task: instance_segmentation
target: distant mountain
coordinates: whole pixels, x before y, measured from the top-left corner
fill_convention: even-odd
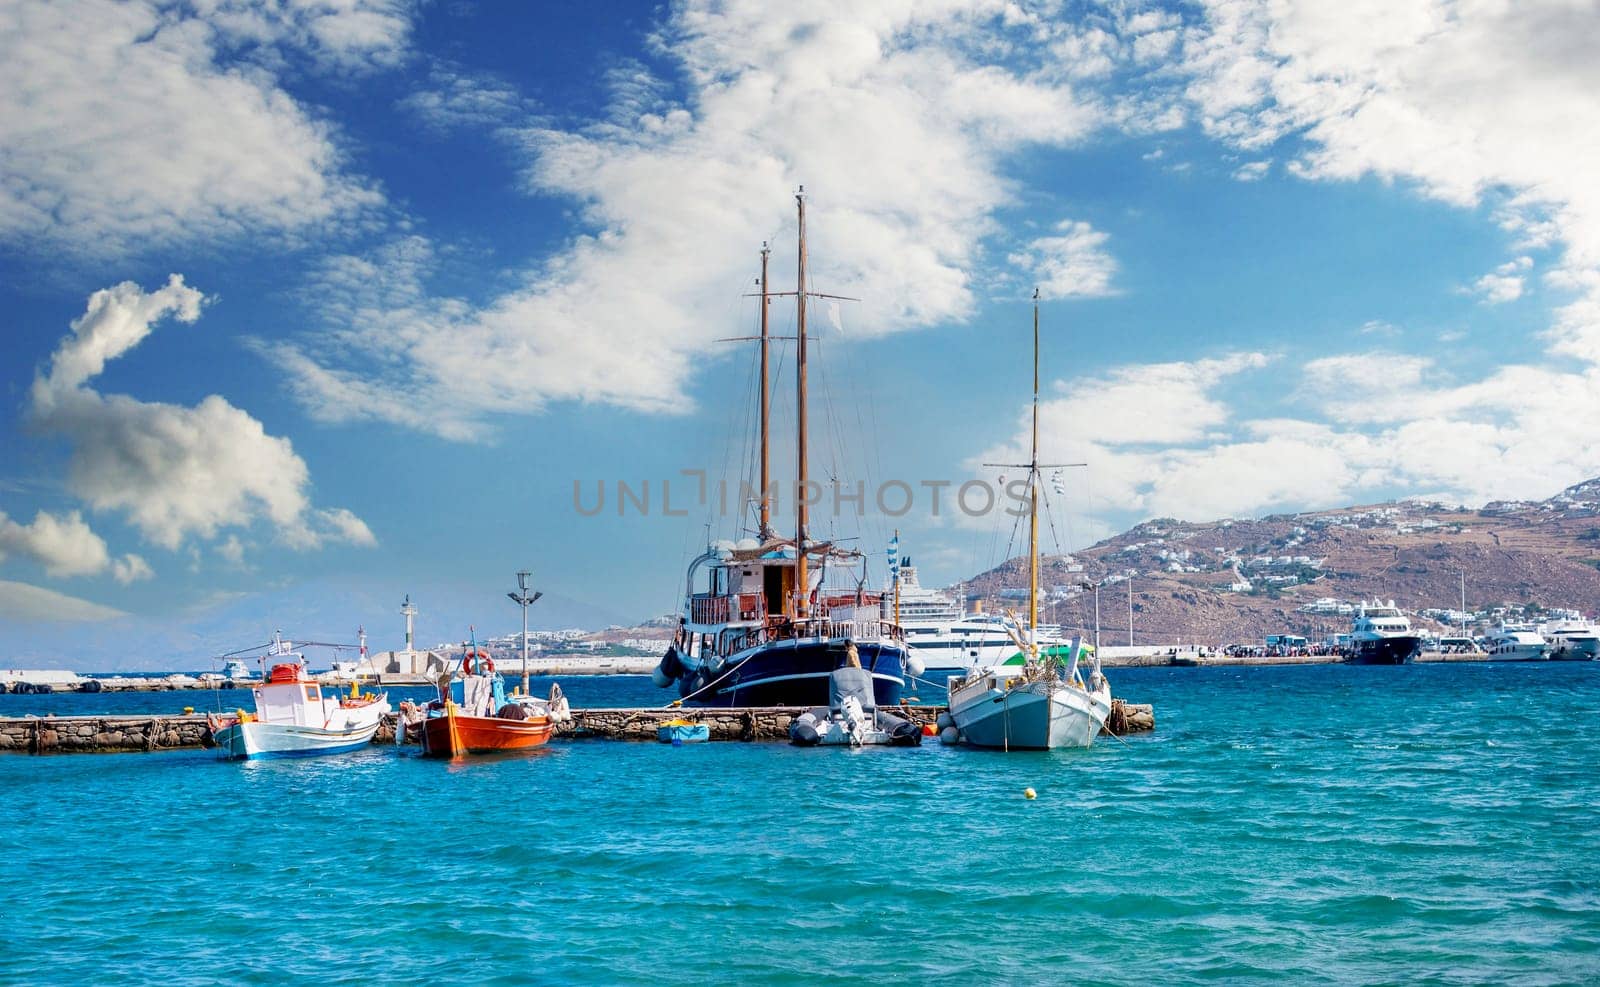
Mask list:
[[[1478,510],[1413,500],[1252,519],[1223,519],[1201,523],[1154,519],[1070,556],[1050,556],[1042,561],[1041,590],[1047,605],[1041,619],[1088,630],[1093,620],[1092,594],[1082,584],[1099,582],[1102,644],[1125,644],[1128,633],[1127,576],[1132,578],[1135,643],[1194,642],[1220,644],[1260,640],[1265,634],[1291,632],[1317,638],[1348,629],[1349,618],[1301,611],[1318,599],[1392,599],[1407,610],[1459,610],[1463,573],[1469,611],[1517,604],[1529,608],[1574,608],[1593,615],[1600,607],[1600,481],[1597,477],[1539,502],[1493,502]],[[1027,579],[1026,559],[1015,558],[965,583],[969,596],[982,596],[990,607],[1022,608]]]

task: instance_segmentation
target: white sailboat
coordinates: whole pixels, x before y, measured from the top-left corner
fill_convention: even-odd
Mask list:
[[[1092,746],[1111,711],[1111,690],[1095,654],[1087,682],[1082,678],[1077,640],[1068,647],[1041,647],[1038,616],[1039,555],[1038,550],[1039,485],[1042,467],[1038,460],[1039,294],[1034,292],[1034,345],[1032,456],[1027,464],[988,464],[1028,469],[1030,502],[1029,551],[1030,576],[1028,621],[1025,632],[1015,640],[1025,660],[1019,663],[997,663],[949,681],[949,714],[962,740],[971,745],[1009,750]]]

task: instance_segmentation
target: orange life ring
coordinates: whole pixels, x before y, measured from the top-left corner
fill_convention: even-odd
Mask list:
[[[485,674],[484,669],[489,674],[495,674],[495,666],[493,660],[488,651],[480,649],[473,651],[464,651],[462,659],[463,672],[467,674]],[[474,670],[472,663],[476,661],[476,670]]]

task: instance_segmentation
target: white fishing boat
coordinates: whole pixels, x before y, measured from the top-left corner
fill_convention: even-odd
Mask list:
[[[386,693],[361,695],[354,692],[347,696],[325,694],[321,685],[307,674],[305,656],[294,652],[290,643],[275,637],[272,652],[262,661],[271,661],[270,670],[259,685],[252,688],[255,712],[240,710],[231,716],[208,715],[213,741],[224,758],[240,760],[328,755],[357,750],[370,744],[385,714],[391,712]]]
[[[1047,749],[1092,746],[1111,711],[1111,691],[1095,653],[1086,682],[1079,666],[1079,642],[1075,640],[1067,648],[1042,646],[1038,617],[1039,552],[1038,545],[1039,487],[1042,467],[1038,460],[1038,402],[1039,344],[1038,291],[1034,295],[1033,427],[1030,463],[1005,465],[1009,468],[1027,468],[1030,504],[1028,621],[1025,630],[1014,639],[1022,661],[997,663],[949,681],[949,714],[961,740],[971,745],[1004,749]]]

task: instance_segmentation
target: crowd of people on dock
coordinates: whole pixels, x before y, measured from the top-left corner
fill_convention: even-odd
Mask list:
[[[1283,645],[1252,645],[1238,644],[1227,646],[1222,653],[1231,657],[1272,658],[1291,657],[1332,657],[1344,654],[1344,649],[1333,645],[1308,643],[1304,645],[1287,646]]]

